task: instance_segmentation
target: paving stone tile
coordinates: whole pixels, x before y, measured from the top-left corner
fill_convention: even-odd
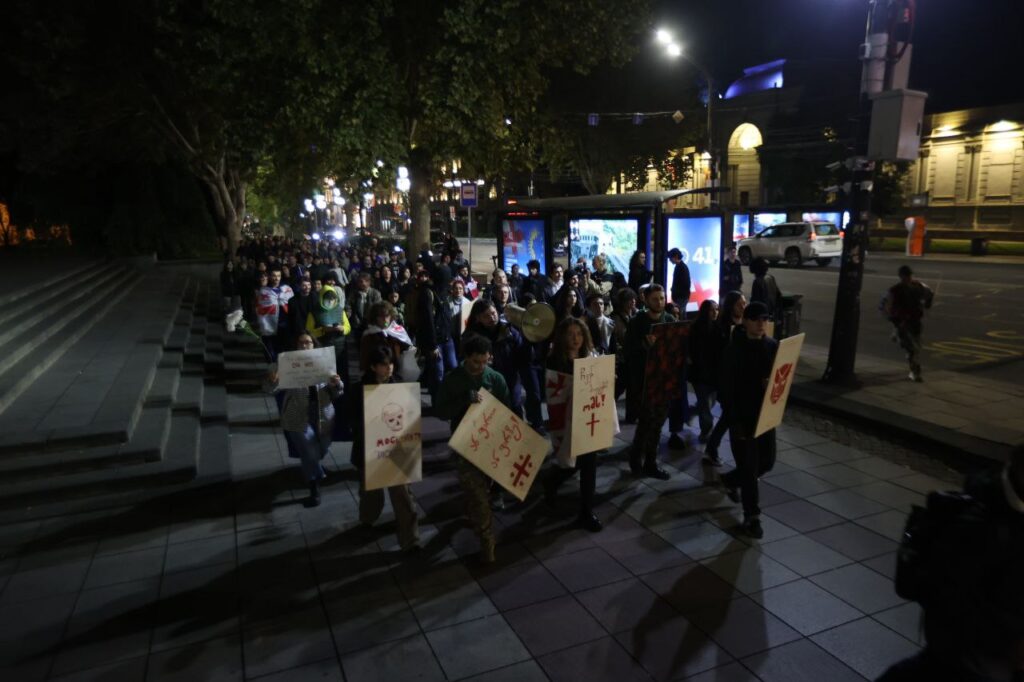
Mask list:
[[[759,682],[755,676],[747,669],[738,663],[731,663],[726,665],[710,670],[700,674],[685,678],[689,682]]]
[[[826,441],[813,444],[806,446],[807,450],[812,453],[821,455],[835,462],[845,462],[869,457],[869,454],[855,448],[831,441]]]
[[[94,558],[86,577],[83,589],[89,589],[122,582],[159,577],[163,571],[165,547],[156,548],[121,554]]]
[[[0,641],[7,641],[23,637],[46,638],[53,643],[57,642],[74,608],[78,595],[74,593],[67,593],[25,601],[0,604]]]
[[[926,498],[922,494],[891,483],[887,481],[878,481],[865,485],[856,487],[851,490],[865,497],[880,502],[905,513],[909,513],[913,505],[924,506]]]
[[[490,671],[468,678],[463,682],[547,682],[547,677],[536,661],[532,659],[502,668]]]
[[[169,527],[163,523],[152,528],[114,535],[99,540],[96,552],[97,557],[157,548],[162,548],[166,546],[169,532]]]
[[[802,533],[843,522],[843,517],[838,516],[818,506],[802,500],[795,500],[790,502],[763,508],[765,513],[778,520],[797,531]]]
[[[900,605],[890,609],[873,614],[873,618],[915,644],[923,647],[925,643],[922,618],[922,610],[919,604],[912,602],[905,602]]]
[[[296,667],[304,664],[335,657],[336,653],[325,614],[320,607],[302,612],[287,615],[275,620],[260,621],[246,628],[243,632],[244,662],[246,679]]]
[[[593,616],[612,634],[635,628],[655,627],[659,623],[677,615],[671,606],[639,579],[634,578],[578,593],[576,597]]]
[[[874,680],[882,674],[890,665],[918,653],[918,646],[872,619],[864,618],[810,637],[815,643],[868,679]]]
[[[808,537],[837,551],[855,560],[859,561],[890,552],[895,551],[898,547],[897,543],[854,523],[849,522],[809,533]]]
[[[801,497],[783,490],[772,483],[773,478],[759,483],[759,505],[765,507],[780,504],[798,499]]]
[[[800,580],[769,589],[751,596],[759,604],[805,636],[831,628],[843,623],[862,617],[860,612],[807,580]]]
[[[173,524],[169,531],[168,542],[172,544],[213,537],[218,535],[231,534],[235,533],[235,516],[230,515],[212,518],[193,519]]]
[[[557,597],[566,594],[565,588],[546,568],[530,556],[529,560],[502,567],[477,577],[477,581],[487,594],[498,610],[504,611]]]
[[[401,680],[415,680],[419,682],[444,682],[445,676],[426,638],[421,634],[412,637],[361,651],[342,658],[342,666],[346,680],[358,680],[362,682],[387,682]]]
[[[914,471],[908,467],[892,463],[887,460],[873,456],[869,456],[861,459],[854,460],[847,462],[848,466],[883,480],[896,478],[914,473]]]
[[[611,636],[552,653],[542,657],[538,661],[552,682],[616,682],[647,681],[651,679],[647,672]]]
[[[604,505],[596,511],[604,526],[602,531],[593,535],[592,539],[595,544],[603,547],[611,544],[646,535],[649,531],[637,521],[623,512],[609,505]]]
[[[811,577],[811,581],[866,614],[872,614],[898,605],[905,601],[896,595],[892,581],[860,564],[852,564]]]
[[[706,633],[732,656],[742,657],[796,640],[801,638],[799,633],[749,598],[743,597],[738,599],[717,604],[694,612],[688,616],[692,623]]]
[[[743,516],[742,510],[739,506],[710,514],[708,518],[712,523],[746,545],[756,548],[765,543],[797,535],[798,532],[770,515],[762,513],[761,518],[763,538],[752,538],[743,531],[741,527]]]
[[[815,468],[811,473],[816,477],[832,483],[835,487],[845,488],[873,483],[879,480],[871,475],[853,468],[841,463],[833,463],[828,465]]]
[[[808,536],[800,535],[774,542],[766,543],[761,546],[761,551],[801,575],[806,576],[832,569],[851,562],[849,558],[812,539]]]
[[[105,682],[113,680],[120,682],[142,682],[146,679],[147,659],[146,655],[134,658],[50,678],[52,680],[63,682]]]
[[[594,548],[596,546],[592,538],[592,534],[586,531],[578,529],[563,529],[558,530],[527,538],[524,542],[526,546],[538,559],[542,560]]]
[[[153,654],[149,657],[147,681],[172,682],[193,682],[198,679],[235,680],[243,680],[242,649],[240,636],[228,637],[228,638],[207,640],[201,643]]]
[[[0,598],[0,604],[8,604],[50,596],[77,592],[81,589],[90,565],[90,560],[80,560],[12,573]]]
[[[890,479],[890,482],[894,484],[914,491],[926,495],[933,491],[958,490],[962,489],[963,477],[958,474],[952,473],[949,475],[950,480],[944,480],[922,473],[915,473],[911,475]]]
[[[763,553],[752,549],[741,552],[736,552],[703,560],[701,564],[710,569],[741,592],[748,594],[791,581],[799,579],[799,575]]]
[[[817,505],[833,513],[848,519],[854,519],[887,511],[888,507],[880,503],[866,498],[848,490],[841,489],[827,492],[807,498],[807,501]]]
[[[635,629],[617,634],[616,639],[644,668],[656,680],[675,680],[683,676],[696,674],[728,663],[733,658],[707,636],[683,617],[677,615],[667,619],[643,624]]]
[[[855,523],[872,531],[897,543],[902,539],[904,530],[909,513],[896,510],[892,510],[882,513],[856,519]]]
[[[596,620],[571,596],[567,596],[509,611],[504,614],[505,618],[533,656],[538,657],[548,653],[606,636],[606,632]]]
[[[654,572],[641,577],[643,581],[684,615],[688,615],[698,609],[718,604],[735,598],[738,594],[732,585],[704,566],[695,563]]]
[[[462,584],[430,585],[413,588],[403,588],[411,608],[423,630],[427,631],[494,614],[498,611],[486,594],[474,580]]]
[[[328,615],[334,640],[339,652],[343,654],[419,634],[420,628],[416,617],[405,598],[396,586],[374,590],[346,599],[332,601],[329,606]]]
[[[344,682],[344,677],[340,663],[336,658],[332,658],[319,661],[258,678],[260,682]]]
[[[648,531],[645,535],[603,545],[605,551],[634,575],[640,575],[667,568],[692,563],[693,560],[685,555],[664,539]]]
[[[200,540],[196,540],[170,545],[167,548],[164,571],[168,573],[206,567],[217,564],[227,564],[234,565],[236,561],[236,554],[235,537],[231,535],[226,535]]]
[[[191,592],[187,592],[163,598],[156,604],[157,618],[150,649],[156,651],[177,648],[216,638],[237,636],[241,629],[238,598],[232,591],[220,592],[205,588]]]
[[[685,554],[695,560],[699,560],[729,552],[745,549],[747,545],[709,522],[703,522],[695,525],[673,528],[657,533],[663,538]]]
[[[862,682],[863,678],[837,659],[808,640],[802,639],[769,650],[744,659],[743,663],[749,668],[764,682],[818,682],[825,679],[831,682]]]
[[[826,442],[826,439],[812,432],[790,427],[780,427],[777,431],[777,437],[780,442],[788,443],[795,446],[806,447],[819,443]]]
[[[895,578],[895,574],[897,561],[897,553],[894,551],[859,562],[863,565],[892,580]]]
[[[495,615],[428,632],[426,636],[448,679],[459,679],[530,659],[530,654],[501,615]]]
[[[631,574],[603,550],[596,548],[545,560],[544,565],[571,593],[629,578]]]
[[[810,452],[802,448],[794,448],[778,452],[777,457],[777,461],[788,465],[797,470],[806,470],[827,465],[832,464],[834,460]]]

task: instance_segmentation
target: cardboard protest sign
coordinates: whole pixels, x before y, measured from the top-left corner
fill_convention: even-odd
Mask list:
[[[461,331],[465,331],[469,323],[470,315],[474,301],[465,300],[462,302],[461,313]]]
[[[795,336],[789,337],[780,341],[763,400],[754,436],[759,436],[781,424],[790,391],[803,342],[806,335],[802,333]]]
[[[644,382],[644,398],[650,404],[659,404],[668,400],[682,398],[685,388],[681,379],[686,360],[688,347],[689,322],[670,322],[652,325],[650,332],[655,338],[655,342],[648,348]]]
[[[486,390],[479,390],[483,402],[472,404],[449,441],[449,446],[521,501],[525,498],[550,448],[550,444]]]
[[[400,383],[396,384],[363,385],[365,450],[364,457],[365,466],[364,477],[366,490],[371,490],[420,481],[422,477],[422,447],[420,385],[416,383]]]
[[[337,373],[336,368],[335,353],[333,347],[326,347],[307,350],[283,352],[278,357],[278,389],[304,388],[319,383],[325,382],[333,375]]]
[[[615,357],[611,355],[577,359],[573,363],[571,437],[570,453],[573,457],[611,447],[614,436],[618,429],[617,417],[614,397],[615,375]]]

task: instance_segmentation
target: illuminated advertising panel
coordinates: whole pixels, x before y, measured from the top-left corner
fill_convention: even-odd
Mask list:
[[[850,215],[848,211],[841,212],[803,212],[800,218],[804,221],[822,221],[831,223],[836,226],[839,230],[845,230],[850,219]]]
[[[721,216],[694,216],[692,217],[667,217],[667,228],[666,252],[676,247],[681,251],[683,262],[687,264],[691,280],[691,292],[686,311],[696,311],[705,299],[719,300],[720,264],[722,244],[722,228],[723,220]],[[666,289],[671,289],[672,276],[675,266],[665,257],[665,275]]]
[[[507,218],[502,221],[503,263],[504,270],[510,273],[513,264],[518,264],[520,272],[525,276],[528,270],[527,263],[531,260],[537,260],[540,264],[540,272],[547,273],[545,233],[545,225],[544,220],[535,218],[525,219],[515,219]]]
[[[757,234],[764,230],[765,228],[786,222],[787,218],[787,213],[765,213],[764,212],[754,214],[753,219],[753,234]]]
[[[610,272],[619,272],[628,278],[630,258],[637,249],[640,218],[610,218],[578,218],[570,220],[570,267],[574,267],[580,257],[584,258],[588,268],[592,268],[592,258],[600,253],[607,257],[607,267]]]
[[[737,243],[739,240],[750,236],[750,214],[735,214],[733,218],[732,240]]]

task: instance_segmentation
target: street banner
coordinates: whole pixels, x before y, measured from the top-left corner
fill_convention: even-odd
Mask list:
[[[573,459],[581,455],[611,447],[618,427],[614,396],[615,376],[615,358],[612,354],[594,357],[575,359],[573,365],[571,436],[570,454]]]
[[[763,400],[755,433],[755,438],[779,426],[782,422],[786,405],[794,377],[801,350],[806,334],[802,333],[780,341]]]
[[[644,397],[648,404],[660,404],[668,400],[681,398],[684,393],[682,375],[686,360],[688,346],[689,322],[670,322],[652,325],[650,332],[656,339],[648,351],[644,382]]]
[[[283,352],[278,357],[278,389],[284,389],[303,388],[320,383],[327,382],[331,376],[337,374],[336,367],[335,352],[333,346],[308,350]]]
[[[490,393],[481,389],[482,402],[472,404],[448,443],[450,447],[520,500],[524,500],[550,449],[550,444]]]
[[[411,483],[422,480],[422,448],[420,384],[416,383],[363,385],[365,450],[364,456],[365,468],[364,473],[365,489],[372,490]]]
[[[465,300],[462,302],[461,313],[461,331],[464,332],[469,324],[470,316],[474,301],[469,300]]]

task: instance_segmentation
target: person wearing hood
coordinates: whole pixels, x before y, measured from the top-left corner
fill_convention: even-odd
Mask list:
[[[375,348],[382,347],[388,347],[394,358],[399,359],[404,351],[413,345],[412,341],[406,329],[394,321],[394,307],[386,301],[380,301],[372,306],[368,313],[369,321],[366,329],[360,341],[360,371],[364,373],[371,369],[370,360]],[[406,377],[401,374],[400,368],[396,368],[395,374],[400,381],[414,381],[416,377]]]

